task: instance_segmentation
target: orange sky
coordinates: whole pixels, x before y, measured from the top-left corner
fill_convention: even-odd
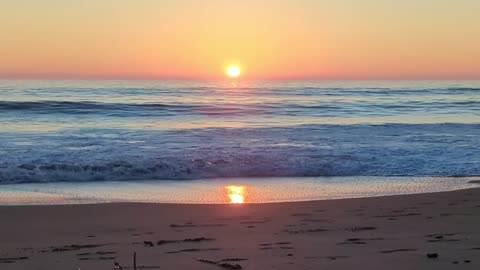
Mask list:
[[[220,0],[68,0],[3,0],[0,12],[0,78],[83,78],[156,79],[178,78],[207,79],[223,78],[226,66],[236,64],[242,67],[244,78],[257,79],[480,79],[480,0],[409,0],[397,1],[361,0],[244,0],[240,1]]]

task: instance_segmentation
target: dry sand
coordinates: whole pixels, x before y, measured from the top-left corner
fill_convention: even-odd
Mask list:
[[[128,270],[133,264],[133,252],[137,253],[137,269],[183,269],[222,269],[222,265],[226,267],[248,269],[474,269],[480,269],[480,188],[442,193],[358,199],[253,205],[184,205],[119,203],[115,204],[53,206],[0,206],[0,270],[19,269],[78,270],[113,269],[115,261]],[[428,253],[437,254],[438,258],[427,258]]]

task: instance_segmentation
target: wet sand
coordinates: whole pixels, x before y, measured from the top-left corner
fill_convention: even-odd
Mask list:
[[[115,269],[115,263],[125,269],[133,269],[133,253],[136,252],[138,269],[369,269],[479,269],[480,262],[480,188],[438,193],[355,199],[270,204],[216,205],[144,204],[123,203],[86,205],[42,206],[0,206],[0,270],[30,269]]]

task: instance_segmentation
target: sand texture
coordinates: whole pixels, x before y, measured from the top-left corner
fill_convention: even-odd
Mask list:
[[[374,269],[480,269],[480,188],[452,192],[359,199],[250,205],[190,205],[117,203],[113,204],[52,206],[10,206],[0,207],[0,269],[96,270],[121,268],[133,270],[133,253],[136,252],[138,269]]]

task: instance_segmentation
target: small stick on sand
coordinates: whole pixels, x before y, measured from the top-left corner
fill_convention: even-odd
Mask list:
[[[134,270],[138,269],[136,267],[136,252],[134,252],[133,257],[133,262]]]

